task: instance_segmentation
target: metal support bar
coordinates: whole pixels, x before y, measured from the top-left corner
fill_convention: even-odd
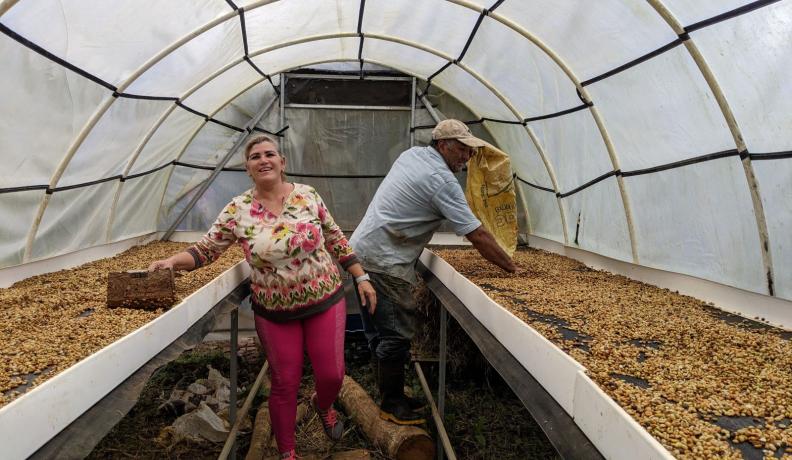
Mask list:
[[[433,419],[434,419],[440,440],[441,445],[445,447],[445,450],[448,460],[456,460],[456,456],[452,447],[443,423],[442,418],[439,413],[432,396],[431,391],[419,363],[415,362],[414,366],[424,392],[431,409]]]
[[[435,122],[435,123],[439,123],[441,120],[437,112],[431,104],[426,97],[426,95],[422,95],[421,97],[421,101]]]
[[[411,113],[410,115],[409,138],[409,144],[412,148],[415,144],[415,138],[413,128],[415,125],[415,117],[416,95],[416,78],[412,76],[411,83],[411,100],[410,109]]]
[[[218,163],[209,177],[202,184],[190,201],[177,218],[164,234],[161,240],[165,241],[169,239],[175,231],[179,224],[185,219],[187,215],[210,186],[225,166],[233,156],[244,144],[253,127],[256,126],[265,113],[268,111],[275,101],[275,99],[271,99],[245,126],[246,132],[241,134],[237,141],[227,153],[220,163]]]
[[[288,73],[284,74],[290,78],[315,79],[328,80],[358,80],[361,78],[357,72],[354,75],[334,74]],[[413,77],[393,76],[371,76],[367,74],[365,78],[368,80],[393,81],[408,81]]]
[[[440,419],[444,421],[444,415],[446,388],[447,345],[447,327],[448,317],[446,308],[442,304],[438,302],[440,309],[440,332],[439,355],[439,367],[438,390],[438,411]],[[442,443],[438,442],[438,460],[442,460],[444,452]]]
[[[268,367],[268,362],[265,362],[263,365],[240,410],[241,417],[234,422],[222,451],[218,457],[218,460],[225,460],[228,456],[236,439],[237,434],[239,430],[245,414],[249,411],[266,374]]]
[[[293,103],[285,106],[287,108],[296,108],[319,109],[344,110],[367,110],[390,111],[407,111],[412,110],[407,106],[382,106],[360,105],[341,105],[319,104],[313,104]]]
[[[287,78],[285,74],[281,74],[280,80],[279,111],[279,118],[281,127],[285,126],[285,114],[286,94],[286,90],[285,85]],[[287,144],[285,141],[285,134],[280,146],[282,154],[287,154],[286,150]]]
[[[238,366],[237,360],[238,348],[238,304],[231,312],[230,351],[229,359],[230,361],[230,385],[231,395],[230,393],[229,422],[236,427],[237,415]],[[236,460],[236,435],[229,433],[230,445],[231,452],[230,455],[231,460]]]

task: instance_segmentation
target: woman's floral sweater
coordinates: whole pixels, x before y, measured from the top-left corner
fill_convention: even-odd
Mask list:
[[[332,218],[319,195],[313,187],[297,183],[286,199],[280,216],[273,214],[254,198],[252,189],[234,198],[223,210],[207,234],[197,243],[187,249],[195,259],[196,268],[215,260],[236,241],[240,242],[251,269],[251,299],[254,312],[270,320],[280,322],[307,317],[325,310],[343,298],[342,280],[333,258],[345,269],[358,261],[345,236]]]

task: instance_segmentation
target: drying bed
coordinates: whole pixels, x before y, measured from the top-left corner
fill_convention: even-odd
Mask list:
[[[572,259],[539,250],[525,249],[517,251],[514,258],[524,270],[516,275],[504,274],[468,249],[445,249],[435,251],[457,271],[482,289],[496,302],[554,343],[586,368],[586,374],[673,455],[679,458],[792,458],[792,334],[725,314],[700,300],[602,271],[593,270]]]
[[[7,404],[29,389],[40,384],[90,355],[152,321],[163,313],[163,308],[150,311],[119,308],[110,309],[105,307],[107,272],[145,269],[152,261],[167,257],[188,246],[187,243],[155,242],[144,246],[134,247],[114,257],[94,261],[75,268],[36,276],[18,282],[8,288],[0,288],[0,406]],[[213,264],[195,271],[176,274],[177,303],[194,292],[243,259],[242,249],[235,245]]]

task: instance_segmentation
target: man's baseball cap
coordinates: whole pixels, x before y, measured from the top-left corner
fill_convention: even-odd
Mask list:
[[[489,143],[473,136],[467,125],[460,121],[455,119],[447,119],[438,123],[432,131],[432,138],[435,140],[440,140],[455,139],[470,147],[477,148],[491,145]]]

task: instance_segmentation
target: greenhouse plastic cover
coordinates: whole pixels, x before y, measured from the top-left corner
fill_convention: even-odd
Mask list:
[[[206,0],[112,1],[7,0],[0,2],[0,223],[0,269],[168,229],[231,147],[249,134],[243,128],[267,103],[279,97],[282,73],[305,67],[361,69],[384,66],[417,78],[420,94],[442,91],[464,104],[475,132],[484,132],[510,156],[531,234],[623,261],[697,277],[761,294],[792,300],[792,84],[792,1],[716,0],[486,0],[284,0],[276,1]],[[410,118],[410,111],[286,109],[281,120],[278,102],[256,124],[256,130],[277,133],[293,179],[316,185],[344,230],[353,230],[390,163],[409,145],[410,127],[434,122]],[[226,200],[249,186],[237,154],[178,227],[183,230],[205,230]]]

